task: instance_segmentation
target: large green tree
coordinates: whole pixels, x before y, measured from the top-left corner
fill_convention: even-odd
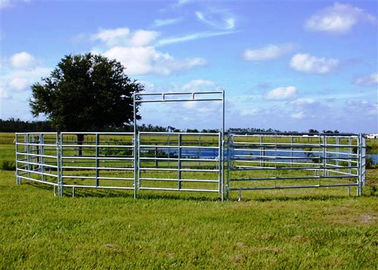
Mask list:
[[[45,114],[57,131],[90,131],[97,130],[107,127],[121,127],[129,123],[133,120],[133,100],[132,95],[143,90],[143,85],[136,81],[131,79],[124,73],[125,67],[115,60],[110,60],[105,57],[88,53],[83,55],[68,55],[61,59],[57,66],[51,73],[49,77],[43,78],[41,82],[38,82],[32,85],[32,96],[30,104],[33,115]],[[78,134],[78,143],[81,144],[84,138],[83,136]],[[137,117],[139,120],[138,108],[137,108]],[[79,155],[81,155],[81,146],[79,149]]]

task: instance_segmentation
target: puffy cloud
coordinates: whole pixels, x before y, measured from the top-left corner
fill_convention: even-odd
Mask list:
[[[21,90],[25,89],[28,85],[28,80],[24,78],[17,77],[12,79],[11,79],[9,83],[9,87],[10,86],[15,89],[17,90]]]
[[[19,69],[13,70],[1,76],[0,77],[1,82],[3,87],[10,90],[16,90],[18,91],[25,90],[29,87],[34,83],[38,81],[43,77],[48,75],[50,71],[50,69],[43,67],[34,67],[36,68],[25,70],[21,70]]]
[[[18,68],[29,68],[35,65],[36,63],[35,58],[30,54],[26,52],[19,52],[21,53],[17,53],[12,56],[11,56],[10,60],[13,67]]]
[[[284,100],[291,99],[295,97],[296,97],[297,91],[296,92],[296,87],[292,86],[287,86],[289,87],[279,87],[274,89],[267,93],[265,97],[268,99],[273,100]]]
[[[103,42],[109,46],[113,46],[126,43],[130,30],[127,28],[118,28],[114,29],[100,29],[98,33],[92,35],[92,40],[99,40]]]
[[[373,73],[368,75],[358,77],[354,80],[354,84],[360,86],[373,86],[378,85],[378,71],[377,73]]]
[[[257,61],[266,60],[270,60],[278,58],[292,51],[294,46],[290,45],[280,45],[282,46],[274,45],[270,44],[265,47],[261,48],[253,49],[249,49],[245,50],[243,56],[245,60]]]
[[[93,40],[99,40],[107,45],[107,49],[96,48],[92,49],[92,52],[98,54],[102,54],[108,58],[115,59],[123,64],[127,69],[126,73],[133,75],[155,74],[168,75],[175,71],[187,69],[206,64],[206,62],[203,58],[197,57],[182,59],[176,59],[170,54],[156,50],[156,44],[152,43],[158,37],[159,33],[155,31],[139,30],[131,32],[128,28],[118,28],[114,29],[100,30],[97,34],[93,35]]]
[[[348,4],[335,3],[334,5],[321,10],[316,13],[307,20],[305,24],[305,28],[315,31],[322,31],[339,34],[343,34],[349,32],[352,27],[359,22],[365,21],[374,23],[378,20],[373,16],[361,9]]]
[[[301,72],[308,73],[323,74],[330,73],[337,69],[339,65],[339,60],[331,58],[319,57],[312,56],[308,54],[297,54],[292,57],[292,58],[290,62],[290,67],[296,70]]]
[[[226,30],[230,30],[235,28],[235,19],[230,15],[223,11],[215,10],[214,10],[206,12],[196,11],[195,14],[198,20],[206,24],[216,28]]]
[[[141,75],[151,73],[157,74],[168,75],[175,71],[186,69],[206,64],[205,60],[201,58],[189,58],[181,60],[178,60],[171,56],[170,54],[157,51],[154,47],[149,46],[147,47],[115,47],[111,48],[102,54],[110,58],[116,59],[120,62],[127,67],[127,73],[134,75]]]
[[[118,28],[114,29],[100,29],[97,33],[92,35],[92,41],[100,41],[104,43],[109,47],[116,46],[120,46],[124,45],[137,47],[140,46],[145,46],[149,44],[156,39],[159,33],[155,31],[142,30],[138,30],[132,33],[129,28]]]
[[[131,38],[131,45],[134,46],[138,47],[139,46],[145,46],[149,44],[153,41],[155,40],[158,35],[158,32],[153,31],[139,30],[135,32]]]

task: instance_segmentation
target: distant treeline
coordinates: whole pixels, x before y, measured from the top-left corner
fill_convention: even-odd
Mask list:
[[[237,134],[243,133],[247,134],[254,133],[291,133],[289,134],[296,133],[300,133],[302,132],[294,131],[281,131],[276,129],[268,128],[270,129],[254,128],[232,128],[228,129],[228,132],[235,133],[239,133]],[[317,134],[321,133],[336,134],[341,133],[337,130],[333,130],[335,131],[329,130],[322,130],[322,132],[317,131],[319,130],[314,129],[310,129],[306,132],[303,133]]]
[[[11,119],[5,120],[0,119],[0,132],[52,132],[56,131],[50,121],[23,121],[19,119],[9,118]],[[196,129],[185,129],[181,130],[177,128],[170,126],[166,127],[149,125],[141,124],[143,125],[138,125],[138,130],[141,131],[164,132],[189,132],[196,133],[200,132],[205,133],[216,133],[220,131],[217,129],[204,129],[200,130]],[[270,129],[254,128],[230,128],[227,132],[238,133],[260,133],[264,132],[271,133],[278,133],[282,131],[276,129],[268,128]],[[100,129],[92,130],[86,130],[89,131],[108,131],[129,132],[133,131],[133,125],[124,125],[126,126],[116,128],[111,126]],[[323,130],[322,133],[339,133],[339,130]],[[308,132],[314,134],[321,133],[317,130],[313,129],[309,129]],[[296,131],[286,131],[289,133],[296,133]]]
[[[0,132],[55,132],[56,130],[53,126],[50,121],[23,121],[19,119],[9,118],[11,119],[5,120],[0,119]],[[137,126],[139,131],[164,132],[177,132],[184,131],[197,133],[199,132],[212,133],[219,131],[215,129],[202,129],[204,130],[191,129],[181,130],[171,126],[165,127],[142,124]],[[86,131],[100,131],[107,132],[105,131],[120,132],[128,132],[133,131],[133,124],[129,125],[126,125],[122,127],[114,127],[108,126],[101,129],[91,130]]]
[[[19,119],[9,118],[11,119],[5,120],[0,119],[0,132],[40,132],[42,131],[47,132],[54,131],[54,129],[51,125],[49,121],[23,121]]]

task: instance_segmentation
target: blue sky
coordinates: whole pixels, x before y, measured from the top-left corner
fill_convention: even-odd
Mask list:
[[[0,38],[1,45],[0,96],[0,118],[5,119],[11,117],[33,120],[28,104],[31,94],[30,85],[48,74],[64,55],[91,52],[115,58],[125,65],[127,74],[145,84],[147,91],[183,91],[224,89],[226,93],[226,127],[252,127],[304,131],[310,128],[340,130],[346,132],[378,132],[378,1],[208,1],[186,0],[164,1],[24,1],[0,0],[1,23]],[[142,122],[166,126],[171,125],[181,128],[217,128],[220,124],[220,105],[211,103],[153,104],[142,106]]]

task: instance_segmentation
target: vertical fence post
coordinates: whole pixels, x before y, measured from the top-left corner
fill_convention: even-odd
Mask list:
[[[137,197],[138,183],[138,153],[137,155],[138,145],[137,136],[138,134],[137,129],[137,125],[136,106],[136,95],[134,92],[133,99],[133,114],[134,134],[133,138],[134,146],[134,152],[133,150],[134,158],[134,199],[138,198]]]
[[[362,193],[362,134],[359,134],[358,139],[358,159],[358,181],[357,196],[360,196]]]
[[[326,158],[326,146],[327,142],[326,141],[326,135],[324,135],[322,136],[323,140],[323,176],[327,176],[327,175],[326,164],[327,166],[326,160],[327,156]]]
[[[95,142],[96,144],[96,149],[95,147],[96,154],[95,152],[96,157],[95,162],[96,162],[95,166],[96,164],[96,187],[98,187],[100,185],[99,180],[99,148],[100,140],[100,136],[97,132],[96,134]]]
[[[365,186],[366,182],[366,137],[362,136],[362,176],[361,174],[362,180],[362,185]]]
[[[57,131],[56,136],[56,144],[57,162],[57,169],[58,187],[58,196],[63,196],[63,181],[62,177],[63,165],[61,154],[62,156],[62,150],[63,138],[61,133]]]
[[[141,173],[142,161],[140,157],[141,157],[141,135],[142,134],[138,133],[137,138],[138,147],[137,148],[138,163],[137,165],[138,171],[137,177],[138,186],[138,190],[141,186]]]
[[[26,146],[27,160],[27,165],[28,175],[29,179],[31,176],[31,172],[30,174],[31,169],[30,162],[30,147],[29,140],[30,142],[29,134],[26,134],[24,138],[25,146]]]
[[[352,162],[351,162],[353,155],[352,137],[350,136],[348,139],[348,147],[349,145],[348,151],[349,155],[347,156],[349,156],[348,161],[348,173],[351,174],[352,172],[352,168],[349,168],[352,166]]]
[[[340,143],[340,139],[337,135],[335,138],[336,148],[336,153],[337,151],[336,157],[336,163],[335,161],[336,165],[335,163],[336,167],[336,170],[339,170],[339,165],[340,153],[340,149],[339,145]]]
[[[44,159],[45,147],[44,148],[45,141],[44,134],[41,133],[40,136],[40,149],[39,153],[41,156],[39,158],[40,162],[40,170],[42,174],[42,181],[46,181],[45,168],[45,157]]]
[[[18,138],[19,138],[17,133],[15,133],[15,149],[16,165],[16,169],[15,173],[16,177],[16,184],[21,184],[21,180],[19,176],[19,164],[18,160],[19,156],[18,154],[19,150],[18,145]]]
[[[134,148],[133,152],[134,160],[134,199],[138,198],[137,197],[137,188],[138,184],[137,177],[138,172],[137,163],[137,141],[136,132],[134,132],[133,140]]]
[[[181,149],[182,143],[182,135],[180,134],[178,134],[178,189],[180,190],[182,187],[182,180],[181,182],[182,177],[181,166],[182,166],[181,162],[182,148]]]
[[[291,167],[293,167],[293,139],[294,139],[293,135],[290,135],[290,139],[291,151]]]
[[[221,140],[221,182],[221,201],[224,201],[224,183],[225,179],[224,174],[224,148],[225,140],[224,135],[225,137],[225,92],[226,91],[222,90],[222,121]]]
[[[231,155],[230,150],[231,152],[231,146],[230,142],[231,138],[232,135],[228,134],[227,137],[227,176],[226,193],[226,199],[229,200],[230,186],[230,179],[231,161]]]

